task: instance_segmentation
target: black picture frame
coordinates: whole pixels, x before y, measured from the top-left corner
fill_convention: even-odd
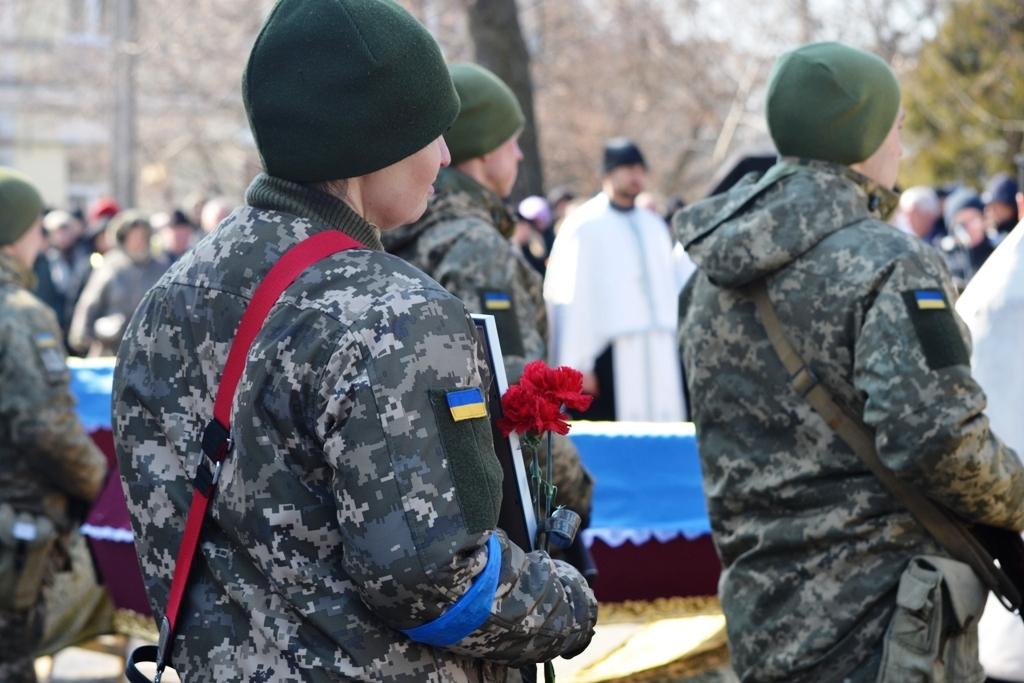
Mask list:
[[[472,314],[472,318],[476,327],[478,338],[489,366],[492,380],[487,398],[488,413],[491,423],[495,450],[503,471],[502,498],[498,524],[506,533],[509,539],[528,552],[535,548],[537,523],[531,503],[529,481],[518,436],[514,433],[504,438],[497,426],[497,422],[503,414],[501,406],[501,396],[509,389],[494,315]]]

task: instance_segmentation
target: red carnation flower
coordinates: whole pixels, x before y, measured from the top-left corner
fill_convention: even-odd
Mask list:
[[[521,434],[539,434],[549,430],[565,435],[569,432],[569,415],[562,412],[557,404],[553,403],[539,393],[531,385],[520,383],[509,388],[502,397],[502,407],[503,417],[498,420],[498,427],[506,438],[512,431]]]
[[[534,388],[536,392],[560,407],[564,405],[569,409],[582,412],[588,409],[593,401],[593,397],[583,393],[583,376],[578,370],[565,366],[551,368],[541,361],[534,361],[526,365],[520,383]]]

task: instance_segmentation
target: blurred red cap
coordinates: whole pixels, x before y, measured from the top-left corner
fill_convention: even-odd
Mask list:
[[[120,212],[120,208],[117,202],[113,198],[107,197],[100,197],[95,200],[89,208],[87,216],[90,223],[103,218],[109,218]]]

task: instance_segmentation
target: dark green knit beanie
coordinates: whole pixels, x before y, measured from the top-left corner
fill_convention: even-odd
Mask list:
[[[461,105],[457,119],[445,136],[453,164],[481,156],[497,148],[522,129],[525,123],[525,118],[519,103],[511,89],[491,71],[474,64],[453,64],[448,69],[460,99]]]
[[[769,131],[781,155],[823,160],[848,165],[865,160],[879,148],[891,129],[899,110],[900,88],[893,72],[880,57],[833,41],[806,45],[783,55],[776,63],[769,80],[766,108]]]
[[[442,135],[458,114],[459,102],[440,51],[432,36],[409,13],[390,0],[279,0],[256,39],[243,77],[242,92],[249,123],[266,170],[272,176],[298,182],[313,182],[355,177],[378,170],[411,155]]]
[[[10,245],[18,241],[41,216],[43,203],[38,191],[27,177],[9,168],[0,167],[0,246]]]

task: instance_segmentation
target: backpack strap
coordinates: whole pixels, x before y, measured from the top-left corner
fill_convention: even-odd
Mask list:
[[[203,454],[193,481],[193,494],[184,532],[176,557],[174,571],[164,616],[161,622],[158,646],[138,647],[127,660],[126,675],[131,683],[149,683],[149,679],[135,667],[138,662],[156,662],[156,673],[153,683],[158,683],[169,661],[180,609],[209,503],[218,484],[221,468],[233,445],[230,428],[232,406],[250,348],[271,310],[286,289],[310,266],[338,252],[366,247],[340,231],[332,230],[318,233],[298,243],[285,252],[258,285],[241,319],[230,348],[214,401],[213,418],[203,431],[201,442]]]
[[[858,418],[850,415],[838,405],[829,391],[818,379],[788,339],[768,294],[766,283],[763,279],[747,287],[747,294],[753,299],[770,342],[790,378],[790,385],[815,411],[881,482],[891,495],[903,504],[932,537],[953,557],[971,567],[982,581],[1009,610],[1020,613],[1022,596],[1014,582],[995,562],[992,556],[967,527],[952,511],[932,501],[916,489],[902,481],[879,459],[872,430]]]

